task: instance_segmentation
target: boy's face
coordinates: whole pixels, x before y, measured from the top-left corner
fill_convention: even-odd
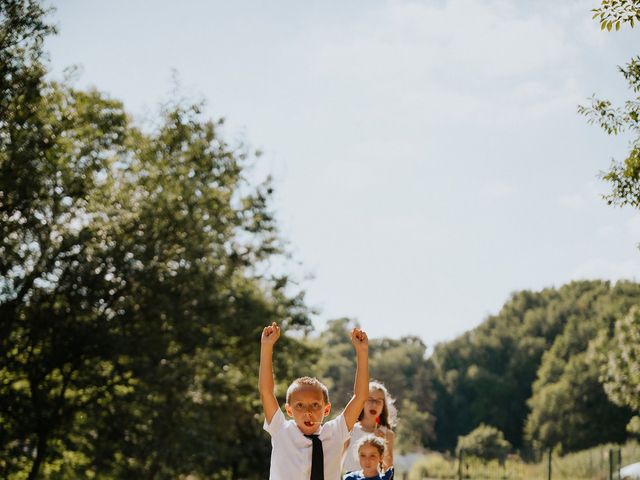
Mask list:
[[[324,418],[329,414],[331,406],[330,403],[325,403],[323,393],[321,389],[310,385],[301,385],[292,392],[290,396],[289,403],[285,404],[285,408],[289,416],[293,418],[296,424],[303,434],[313,434],[320,426]]]
[[[381,459],[379,450],[375,446],[368,444],[363,444],[359,450],[359,462],[365,477],[372,477],[377,475]]]

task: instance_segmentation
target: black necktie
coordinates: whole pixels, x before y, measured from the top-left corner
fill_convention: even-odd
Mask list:
[[[324,460],[323,453],[322,442],[317,435],[304,435],[312,440],[312,456],[311,473],[310,480],[324,480]]]

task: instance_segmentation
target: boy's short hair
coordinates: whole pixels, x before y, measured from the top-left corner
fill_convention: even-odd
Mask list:
[[[286,403],[289,403],[290,397],[299,387],[304,386],[311,386],[317,388],[322,391],[323,397],[325,404],[329,404],[329,399],[328,390],[326,386],[315,377],[310,377],[307,376],[298,378],[291,383],[287,390],[286,395]]]

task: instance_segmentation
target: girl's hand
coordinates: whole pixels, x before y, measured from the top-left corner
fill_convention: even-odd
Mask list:
[[[351,340],[356,352],[368,352],[368,339],[367,335],[362,329],[354,328],[351,333]]]
[[[274,345],[280,337],[280,328],[275,321],[271,325],[264,328],[262,333],[261,340],[261,344],[266,345]]]

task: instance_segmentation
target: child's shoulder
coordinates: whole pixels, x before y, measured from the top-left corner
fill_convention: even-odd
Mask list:
[[[362,471],[354,471],[344,475],[343,480],[361,480],[365,478],[362,474]]]
[[[382,479],[380,480],[392,480],[394,477],[394,469],[392,465],[386,472],[384,472],[380,478]]]

